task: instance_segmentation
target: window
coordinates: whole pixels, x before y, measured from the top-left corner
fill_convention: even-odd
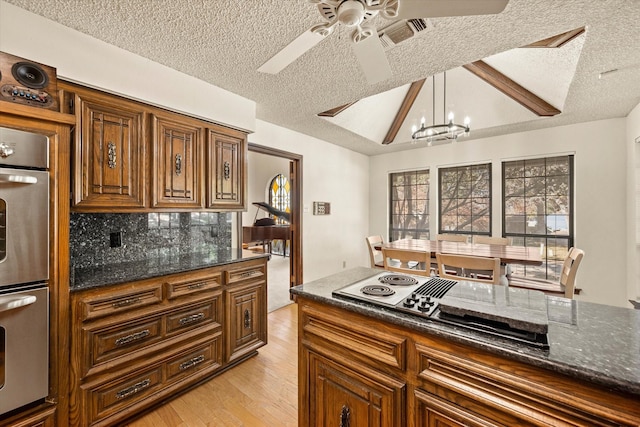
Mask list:
[[[439,233],[472,234],[478,234],[491,235],[491,163],[483,164],[439,169]]]
[[[268,203],[276,209],[285,212],[290,212],[291,208],[291,198],[290,193],[291,187],[287,178],[282,174],[278,174],[271,180],[269,188],[269,199]],[[289,255],[289,246],[288,241],[276,240],[272,240],[271,253],[282,255]],[[275,219],[276,224],[287,224],[288,222],[280,217]]]
[[[553,280],[559,280],[561,267],[569,249],[573,244],[573,155],[557,157],[503,162],[503,236],[512,237],[513,244],[539,248],[544,261],[543,267],[511,266],[516,274]]]
[[[389,235],[391,241],[405,238],[430,239],[429,226],[429,170],[417,170],[390,174],[390,214]]]

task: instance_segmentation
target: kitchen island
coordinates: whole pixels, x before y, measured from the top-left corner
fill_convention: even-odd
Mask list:
[[[334,291],[380,273],[370,268],[357,268],[292,288],[299,307],[299,425],[324,425],[329,417],[340,421],[341,425],[423,426],[442,425],[448,426],[579,425],[640,425],[640,312],[633,310],[547,296],[549,320],[548,329],[548,348],[542,348],[367,304],[333,296]]]

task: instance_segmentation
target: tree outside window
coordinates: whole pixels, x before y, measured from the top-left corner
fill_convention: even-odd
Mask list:
[[[439,233],[468,234],[476,234],[491,235],[491,163],[439,169]]]
[[[389,235],[391,241],[407,238],[430,239],[429,224],[429,170],[416,170],[390,174],[390,214]]]
[[[539,248],[544,262],[543,267],[528,267],[513,265],[514,273],[553,280],[559,280],[561,267],[569,249],[573,244],[573,155],[548,158],[503,162],[503,235],[511,237],[513,244]]]

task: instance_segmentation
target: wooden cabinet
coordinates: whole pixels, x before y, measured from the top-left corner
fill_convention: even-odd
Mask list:
[[[251,263],[231,269],[226,272],[227,289],[225,290],[226,310],[226,332],[227,336],[226,361],[232,362],[253,352],[267,342],[266,329],[266,264],[261,263]]]
[[[390,324],[382,320],[351,312],[298,295],[299,331],[299,425],[318,426],[362,426],[407,425],[425,427],[471,427],[550,426],[640,426],[640,410],[636,397],[607,389],[548,370],[506,358],[496,353],[449,340],[441,335],[420,334],[411,329]]]
[[[117,424],[150,406],[254,354],[258,348],[266,343],[266,257],[237,263],[226,267],[215,267],[90,290],[72,293],[71,384],[70,424],[98,426]]]
[[[145,115],[141,106],[135,103],[89,91],[78,90],[75,94],[77,128],[75,132],[73,202],[73,206],[78,210],[97,208],[107,209],[118,206],[125,208],[140,208],[146,205],[145,178],[145,155],[146,150],[145,135]]]
[[[245,200],[246,190],[246,166],[245,168],[247,150],[246,137],[245,133],[219,128],[209,130],[207,145],[207,156],[208,170],[207,183],[208,187],[207,196],[207,208],[224,209],[242,209],[246,204]]]
[[[153,141],[152,168],[154,188],[152,194],[152,207],[203,208],[202,188],[205,186],[202,177],[202,160],[203,128],[196,125],[191,125],[178,120],[179,116],[175,115],[170,117],[153,115]]]
[[[247,133],[202,120],[71,83],[60,81],[64,109],[76,115],[73,162],[73,196],[72,209],[79,212],[126,212],[215,210],[220,211],[237,211],[246,208],[247,186]]]

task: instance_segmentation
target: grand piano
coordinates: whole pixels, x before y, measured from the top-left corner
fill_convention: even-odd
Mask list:
[[[271,215],[275,217],[280,218],[287,222],[290,222],[290,213],[281,211],[266,203],[262,202],[251,203],[259,208],[256,212],[253,226],[243,226],[243,238],[242,242],[248,244],[252,242],[261,242],[265,251],[267,246],[270,254],[272,240],[290,240],[290,226],[287,224],[276,224],[273,217],[256,219],[260,210],[266,211]]]

